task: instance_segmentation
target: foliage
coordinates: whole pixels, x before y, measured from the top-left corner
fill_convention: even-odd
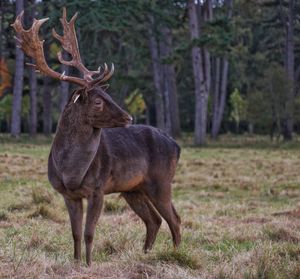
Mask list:
[[[162,29],[165,25],[172,31],[173,41],[173,52],[163,59],[162,63],[175,65],[180,117],[182,128],[187,131],[193,131],[195,113],[194,104],[193,71],[191,65],[191,48],[193,44],[207,47],[213,59],[227,57],[229,61],[228,93],[238,90],[240,95],[247,103],[247,113],[241,116],[232,105],[230,97],[227,99],[222,130],[234,132],[230,121],[238,122],[253,123],[260,133],[269,133],[274,122],[279,130],[285,116],[283,106],[286,101],[286,91],[292,85],[288,83],[283,69],[285,64],[286,21],[288,14],[288,1],[255,1],[239,0],[233,1],[233,13],[230,20],[227,15],[226,1],[213,1],[213,20],[203,24],[202,35],[198,41],[190,42],[186,0],[151,1],[143,0],[115,1],[103,0],[99,1],[63,0],[61,1],[36,1],[35,6],[37,18],[49,17],[51,19],[40,29],[40,35],[50,46],[50,54],[49,65],[57,71],[61,70],[56,55],[61,46],[52,36],[50,30],[54,27],[61,35],[62,29],[59,19],[64,5],[68,11],[68,20],[78,10],[79,15],[76,21],[78,40],[83,60],[89,69],[94,69],[106,62],[114,62],[116,70],[112,79],[109,93],[118,103],[123,104],[138,92],[138,101],[129,108],[131,114],[136,114],[137,123],[144,120],[143,106],[149,117],[150,124],[155,125],[155,91],[153,81],[152,63],[149,48],[149,32],[152,27],[156,37],[163,41]],[[6,93],[12,90],[9,79],[14,73],[14,33],[10,26],[14,17],[14,1],[3,0],[0,5],[2,25],[1,33],[0,54],[10,75],[4,76],[0,69],[1,82],[0,89],[0,96],[6,86]],[[300,89],[300,62],[299,41],[300,27],[299,22],[300,4],[295,0],[295,82],[294,87],[297,94]],[[60,89],[57,81],[52,81],[54,95],[52,116],[56,125],[58,119],[60,98],[58,97]],[[42,77],[38,75],[38,115],[40,124],[43,108],[40,99],[42,95]],[[296,131],[300,130],[299,101],[295,100],[294,118]],[[8,121],[9,109],[3,103],[1,121]],[[26,68],[24,94],[27,95],[28,73]],[[27,1],[25,13],[29,11],[35,1]],[[214,86],[214,78],[211,85],[211,97]],[[24,104],[23,112],[28,112],[27,105]],[[204,8],[206,1],[198,1]],[[23,114],[23,128],[27,119]],[[74,76],[79,73],[72,69]],[[273,84],[276,91],[269,88]],[[212,69],[213,77],[215,69],[212,64]],[[25,20],[25,26],[31,25]],[[152,22],[152,18],[155,23],[154,28]]]
[[[247,112],[248,119],[254,124],[261,130],[266,129],[270,129],[272,133],[275,127],[279,135],[285,118],[285,113],[286,109],[285,100],[286,92],[290,91],[290,85],[287,78],[286,79],[286,74],[282,66],[276,63],[272,63],[264,72],[264,74],[260,81],[257,84],[258,90],[248,95],[247,99],[248,103]]]
[[[256,91],[248,93],[247,100],[248,105],[247,108],[247,117],[252,124],[257,128],[266,129],[271,126],[272,122],[272,109],[266,93],[261,91]]]
[[[139,91],[140,90],[136,89],[125,99],[125,104],[128,111],[128,112],[136,117],[140,118],[141,116],[144,112],[146,108],[146,105],[142,95]]]
[[[0,82],[1,80],[0,87],[0,97],[2,97],[6,89],[11,87],[11,75],[9,71],[7,63],[4,58],[0,58]]]
[[[8,124],[11,116],[13,96],[12,94],[7,94],[1,99],[0,100],[0,121],[3,120],[7,121]],[[27,95],[23,97],[22,102],[22,117],[25,118],[28,116],[30,107],[29,104],[30,100],[28,95]]]
[[[6,120],[10,119],[12,106],[12,98],[13,98],[12,94],[6,94],[0,101],[0,119],[2,120]]]
[[[236,88],[230,96],[230,100],[231,109],[230,118],[235,122],[237,130],[238,131],[240,123],[243,119],[244,121],[246,117],[247,103],[247,101],[243,98],[238,90]]]

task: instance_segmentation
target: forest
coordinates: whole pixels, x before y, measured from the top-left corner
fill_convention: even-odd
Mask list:
[[[8,133],[17,138],[22,132],[34,137],[38,133],[49,135],[54,132],[60,115],[73,89],[67,82],[60,83],[38,73],[31,67],[26,66],[25,62],[31,62],[18,47],[14,37],[15,33],[11,26],[17,14],[24,10],[24,22],[26,29],[30,27],[34,18],[39,19],[49,17],[49,21],[43,25],[40,31],[40,38],[45,40],[44,51],[48,64],[56,71],[79,75],[74,68],[58,63],[57,54],[62,47],[50,32],[54,26],[58,33],[62,30],[59,20],[62,14],[62,6],[67,8],[69,19],[78,11],[76,27],[81,55],[88,68],[97,69],[99,65],[114,63],[115,72],[107,90],[118,103],[134,116],[134,123],[145,123],[161,128],[177,139],[185,132],[193,134],[195,144],[200,145],[205,144],[208,139],[217,139],[218,135],[226,133],[245,134],[243,133],[269,135],[271,140],[291,140],[300,130],[300,88],[300,43],[299,39],[300,25],[300,2],[292,0],[249,0],[164,1],[146,0],[110,1],[106,0],[96,1],[73,0],[69,1],[1,0],[0,43],[0,128],[2,133]],[[68,53],[63,54],[68,60]]]

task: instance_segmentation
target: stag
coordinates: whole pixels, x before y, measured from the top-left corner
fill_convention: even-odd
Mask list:
[[[48,66],[44,56],[43,43],[39,38],[38,32],[41,26],[48,18],[37,20],[35,19],[30,29],[25,30],[22,23],[23,11],[16,19],[13,26],[18,35],[17,40],[25,53],[35,60],[35,64],[29,64],[43,74],[59,80],[63,80],[80,85],[78,89],[74,91],[61,115],[48,159],[48,178],[54,189],[58,191],[63,197],[69,214],[74,244],[74,258],[79,261],[81,257],[82,224],[83,220],[83,199],[87,199],[87,209],[84,236],[86,248],[86,261],[89,266],[91,262],[92,245],[95,229],[103,204],[103,195],[120,192],[134,212],[142,219],[146,227],[146,237],[143,249],[145,253],[152,248],[162,221],[161,215],[166,221],[171,231],[174,247],[180,245],[180,218],[171,202],[171,182],[174,176],[180,153],[180,148],[173,139],[163,132],[151,126],[137,125],[130,125],[132,120],[131,116],[117,105],[105,91],[106,83],[114,71],[113,63],[110,71],[106,65],[96,71],[90,71],[83,65],[80,55],[75,29],[75,21],[77,13],[68,22],[65,7],[61,21],[63,28],[63,35],[58,35],[53,28],[52,34],[61,44],[63,49],[71,55],[71,60],[67,61],[63,59],[61,52],[58,53],[58,60],[63,64],[75,67],[82,73],[82,77],[68,76],[53,70]]]

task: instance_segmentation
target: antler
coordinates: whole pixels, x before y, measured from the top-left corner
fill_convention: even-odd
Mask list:
[[[93,78],[94,75],[100,75],[100,66],[97,71],[90,71],[83,65],[80,54],[76,35],[75,28],[75,21],[77,17],[78,13],[76,13],[68,23],[67,18],[67,14],[65,6],[63,9],[63,16],[60,20],[63,26],[63,36],[59,36],[53,27],[52,33],[55,38],[60,42],[64,50],[68,52],[72,56],[72,60],[68,61],[64,60],[62,56],[61,50],[58,54],[58,60],[63,64],[75,67],[83,74],[83,79],[89,83],[89,86],[94,86],[98,84],[102,83],[106,81],[113,75],[114,70],[114,66],[112,63],[112,67],[109,72],[106,64],[103,72],[98,78],[94,79]]]
[[[20,37],[15,37],[23,51],[29,56],[33,58],[36,62],[36,64],[32,64],[26,63],[30,66],[34,67],[38,71],[44,74],[60,80],[68,81],[84,87],[91,88],[108,80],[112,75],[114,71],[114,64],[109,72],[105,62],[102,75],[100,72],[101,67],[99,67],[97,71],[89,71],[82,63],[80,55],[76,36],[74,23],[77,16],[77,12],[68,23],[67,21],[66,16],[66,10],[64,7],[63,12],[63,17],[61,21],[63,25],[64,33],[63,37],[57,34],[53,28],[52,32],[54,37],[60,41],[64,49],[71,54],[73,60],[69,61],[64,60],[60,51],[58,54],[58,59],[63,64],[75,67],[83,74],[83,78],[68,76],[63,72],[62,74],[51,69],[48,65],[45,59],[43,45],[45,40],[40,40],[38,33],[41,25],[50,18],[47,18],[38,20],[34,19],[32,26],[29,30],[25,30],[22,23],[24,11],[21,12],[17,17],[15,21],[11,26],[12,26]],[[93,80],[93,75],[101,75],[97,78]]]
[[[42,24],[48,20],[49,18],[38,20],[34,19],[32,26],[29,30],[24,30],[22,22],[24,11],[22,11],[17,17],[14,23],[11,25],[15,30],[19,36],[19,38],[15,37],[23,51],[29,56],[36,60],[36,64],[28,64],[29,66],[33,66],[37,70],[42,73],[50,76],[56,79],[72,82],[82,86],[86,86],[86,82],[83,79],[75,77],[67,76],[63,73],[61,74],[51,69],[47,64],[45,60],[44,52],[43,48],[44,40],[40,41],[38,34],[40,28]]]

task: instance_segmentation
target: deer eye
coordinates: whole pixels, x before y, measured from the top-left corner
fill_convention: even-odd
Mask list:
[[[98,105],[103,103],[104,102],[100,99],[96,99],[95,101],[95,105],[96,103]]]
[[[104,103],[102,99],[96,99],[94,102],[95,106],[100,108],[103,109],[103,105]]]

